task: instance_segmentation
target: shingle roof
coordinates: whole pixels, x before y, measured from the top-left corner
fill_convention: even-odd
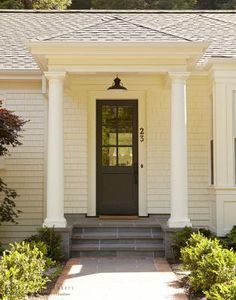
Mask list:
[[[200,64],[206,61],[208,57],[236,57],[236,11],[226,12],[206,12],[196,11],[188,12],[138,11],[134,12],[128,11],[123,12],[117,11],[104,12],[98,11],[66,11],[62,12],[28,11],[0,11],[0,70],[37,70],[38,66],[31,55],[26,48],[24,43],[28,40],[63,41],[94,41],[98,42],[103,41],[160,41],[171,42],[208,41],[210,45],[207,51],[200,61]]]

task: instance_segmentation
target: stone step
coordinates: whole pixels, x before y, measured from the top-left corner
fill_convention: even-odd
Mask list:
[[[102,240],[95,239],[97,240],[93,239],[92,240],[88,239],[89,240],[72,240],[72,246],[75,245],[97,245],[97,247],[99,247],[105,245],[117,245],[119,248],[119,245],[131,245],[135,246],[142,245],[146,245],[148,248],[149,246],[150,245],[157,246],[165,244],[163,240],[151,239],[107,239],[100,239]]]
[[[162,230],[160,226],[150,227],[129,227],[125,226],[119,227],[93,227],[89,226],[91,227],[73,227],[73,233],[100,233],[98,232],[107,233],[121,233],[125,232],[134,233],[140,232],[138,233],[155,233],[162,232]]]
[[[116,239],[148,239],[146,240],[151,239],[151,240],[155,239],[162,240],[163,238],[163,232],[152,232],[150,229],[149,232],[132,232],[128,231],[104,232],[89,232],[73,233],[72,237],[72,241],[81,240],[93,239],[96,240],[102,240],[109,239],[107,240]]]
[[[94,250],[86,251],[78,251],[74,250],[76,251],[71,251],[70,256],[71,257],[73,258],[78,257],[146,257],[163,257],[166,255],[165,254],[164,250],[150,251],[144,251],[140,250],[136,251],[131,250],[129,251],[110,250],[104,251],[106,250],[100,251],[96,251],[98,250],[92,251]]]
[[[158,256],[162,257],[165,255],[164,236],[161,226],[158,224],[137,223],[132,223],[124,221],[112,221],[104,221],[98,224],[94,224],[91,220],[90,223],[82,226],[76,224],[73,228],[71,240],[71,251],[70,253],[71,257],[88,256],[122,256],[131,255]]]
[[[141,240],[137,241],[123,241],[125,240],[119,241],[115,240],[105,241],[92,241],[88,240],[90,241],[83,241],[77,244],[72,244],[71,246],[71,250],[73,251],[77,250],[78,251],[96,251],[94,250],[100,251],[105,250],[103,251],[110,250],[128,250],[139,251],[137,250],[144,251],[154,251],[161,250],[165,249],[163,243],[160,243],[152,241],[145,241],[145,242]]]

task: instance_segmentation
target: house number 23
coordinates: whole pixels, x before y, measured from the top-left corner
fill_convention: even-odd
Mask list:
[[[140,142],[144,142],[144,128],[140,128],[139,131],[140,129]]]

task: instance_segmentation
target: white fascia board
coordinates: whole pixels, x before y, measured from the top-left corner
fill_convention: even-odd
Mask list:
[[[190,56],[202,53],[209,47],[209,43],[203,42],[82,42],[48,41],[33,41],[29,42],[26,42],[26,46],[32,53],[37,54],[62,54],[72,54],[74,51],[76,55],[80,49],[80,54],[87,54],[89,53],[94,54],[107,53],[111,51],[115,54],[120,53],[126,51],[133,53],[149,53],[159,54],[161,53],[178,55],[179,54]]]
[[[0,80],[42,80],[42,72],[39,70],[0,70]]]
[[[231,57],[227,58],[223,57],[221,58],[210,58],[204,69],[207,71],[211,79],[215,82],[223,82],[227,81],[234,82],[236,81],[236,58]]]

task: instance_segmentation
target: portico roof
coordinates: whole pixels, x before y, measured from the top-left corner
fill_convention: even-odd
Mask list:
[[[0,70],[38,70],[39,66],[25,45],[27,41],[68,42],[68,41],[77,43],[90,42],[102,43],[107,42],[111,43],[150,42],[185,43],[206,42],[210,45],[203,54],[202,52],[197,63],[199,67],[207,63],[208,59],[212,57],[236,57],[236,11],[121,11],[27,11],[5,11],[0,11]]]

